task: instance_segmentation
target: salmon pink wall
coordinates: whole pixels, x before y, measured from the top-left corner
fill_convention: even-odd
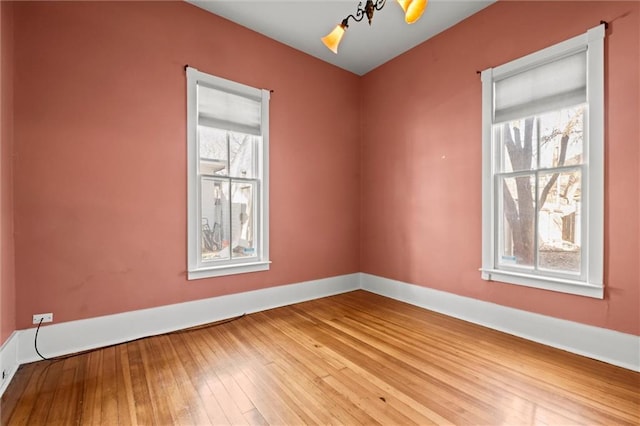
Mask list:
[[[640,335],[640,251],[639,246],[640,118],[640,2],[530,2],[516,1],[497,3],[363,77],[363,115],[368,123],[362,134],[361,270],[365,272],[538,313],[633,334]],[[584,32],[601,21],[611,22],[606,39],[606,111],[605,300],[600,300],[481,280],[478,269],[481,263],[481,83],[476,71],[501,64]]]
[[[15,4],[15,202],[17,309],[17,328],[30,328],[32,313],[54,312],[56,322],[74,320],[357,272],[359,268],[359,128],[359,81],[358,77],[183,2],[22,2]],[[271,100],[271,271],[195,281],[186,281],[186,138],[185,63],[215,75],[256,87],[274,89]]]
[[[539,313],[639,335],[638,302],[640,298],[640,169],[639,4],[635,2],[500,2],[360,78],[182,2],[19,2],[10,7],[2,1],[2,233],[1,342],[16,328],[28,328],[33,313],[54,311],[56,323],[361,271]],[[605,300],[598,300],[479,280],[481,255],[480,165],[481,141],[480,81],[475,71],[500,64],[583,32],[603,19],[611,22],[606,41],[607,100],[606,137]],[[185,65],[250,85],[274,89],[271,104],[271,271],[195,281],[186,281]]]
[[[11,3],[0,2],[0,164],[0,347],[16,328],[15,317],[14,245],[13,234],[13,202],[12,173],[13,141],[13,8]]]

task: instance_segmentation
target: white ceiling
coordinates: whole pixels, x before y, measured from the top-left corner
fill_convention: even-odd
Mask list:
[[[395,0],[389,0],[383,9],[375,12],[371,27],[367,24],[366,16],[360,23],[349,19],[349,28],[344,36],[337,55],[327,49],[320,40],[348,15],[355,14],[358,6],[358,0],[217,0],[187,0],[188,2],[313,56],[359,75],[364,74],[492,4],[496,0],[431,0],[420,20],[410,25],[405,23],[402,9]]]

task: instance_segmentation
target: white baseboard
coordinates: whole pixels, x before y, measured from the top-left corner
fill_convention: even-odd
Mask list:
[[[0,348],[0,397],[2,396],[16,372],[19,366],[17,355],[18,341],[18,332],[14,331]]]
[[[356,273],[341,276],[188,302],[57,324],[41,327],[38,337],[38,348],[45,357],[53,357],[125,342],[136,339],[256,312],[361,289],[541,343],[640,372],[640,337],[532,313],[363,273]],[[5,378],[0,384],[0,397],[21,364],[40,360],[34,349],[35,327],[14,332],[0,348],[0,368],[5,371]]]
[[[640,336],[637,336],[524,311],[411,284],[367,274],[361,273],[360,280],[361,288],[367,291],[494,329],[540,343],[635,371],[640,371]]]
[[[46,357],[54,357],[129,341],[143,337],[150,336],[235,317],[243,314],[256,312],[355,290],[359,288],[359,273],[240,293],[135,311],[49,325],[41,327],[38,336],[38,350]],[[20,364],[41,360],[34,348],[35,328],[18,331],[18,346],[17,359]]]

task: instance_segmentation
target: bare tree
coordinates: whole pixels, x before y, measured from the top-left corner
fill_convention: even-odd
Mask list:
[[[503,180],[503,202],[504,216],[510,227],[513,246],[513,253],[519,264],[532,265],[534,260],[535,216],[545,203],[550,192],[558,179],[559,173],[554,173],[542,189],[536,206],[533,190],[531,175],[519,176],[515,177],[516,200],[506,184]],[[534,145],[533,134],[534,116],[524,120],[524,133],[517,127],[513,127],[508,123],[503,124],[503,141],[509,157],[513,170],[530,170],[533,159],[533,151]],[[561,166],[565,164],[570,136],[578,121],[582,111],[578,112],[569,122],[561,134],[560,143],[560,149],[557,166]],[[556,130],[546,137],[541,143],[545,143],[560,135],[560,131]]]

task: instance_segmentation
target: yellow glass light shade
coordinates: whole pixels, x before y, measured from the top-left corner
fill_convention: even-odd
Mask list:
[[[321,37],[322,42],[326,45],[326,47],[336,54],[338,53],[338,47],[341,40],[345,32],[345,28],[342,24],[338,24],[329,34],[322,38]]]
[[[409,24],[416,22],[422,15],[427,5],[427,0],[397,0],[400,5],[405,13],[405,21]]]

